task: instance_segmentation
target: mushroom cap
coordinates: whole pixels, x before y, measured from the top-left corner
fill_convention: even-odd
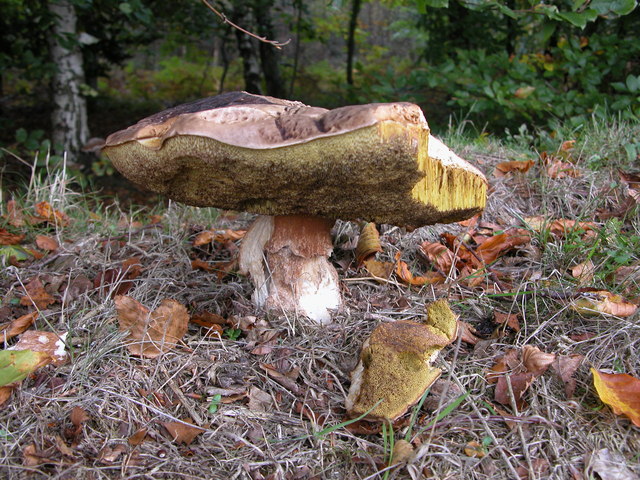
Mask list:
[[[347,106],[331,110],[307,106],[302,103],[239,92],[231,92],[171,108],[151,116],[124,130],[114,133],[107,138],[103,151],[126,177],[142,187],[190,205],[209,206],[272,215],[306,214],[348,220],[365,219],[377,222],[417,227],[438,222],[452,222],[470,217],[485,207],[487,183],[482,173],[454,154],[429,134],[429,127],[419,106],[408,103],[389,103]]]

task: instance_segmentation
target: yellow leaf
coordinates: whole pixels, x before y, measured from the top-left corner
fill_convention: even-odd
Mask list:
[[[628,317],[634,314],[638,307],[634,304],[627,302],[622,296],[606,291],[596,291],[592,292],[585,292],[585,296],[576,299],[572,302],[571,307],[576,312],[587,315],[596,315],[601,313],[605,314],[614,315],[620,317]]]
[[[610,374],[598,371],[593,368],[591,368],[595,388],[601,400],[612,408],[615,413],[619,415],[625,415],[630,418],[633,424],[640,427],[640,380],[632,376],[625,374]]]
[[[394,264],[390,262],[379,261],[372,259],[368,259],[363,262],[365,269],[374,277],[384,279],[388,279],[392,272],[394,268]]]
[[[358,240],[358,242],[355,253],[356,255],[356,261],[358,266],[362,265],[365,260],[372,256],[377,252],[382,252],[382,247],[380,242],[379,233],[376,227],[375,223],[370,222],[364,226]]]

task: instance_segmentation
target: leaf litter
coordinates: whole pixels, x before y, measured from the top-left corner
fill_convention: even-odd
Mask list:
[[[620,294],[613,302],[634,304],[633,262],[616,274],[626,290],[614,291],[614,283],[603,284],[596,262],[593,278],[573,277],[571,268],[589,259],[577,253],[565,259],[553,256],[573,237],[588,242],[604,225],[590,221],[598,207],[614,212],[615,201],[584,203],[596,179],[574,159],[560,158],[574,165],[580,176],[539,174],[546,166],[540,161],[491,180],[490,204],[483,216],[458,225],[436,226],[406,232],[396,227],[373,225],[380,241],[358,256],[354,250],[362,230],[356,223],[338,222],[333,231],[340,247],[334,251],[347,306],[332,325],[317,327],[302,318],[267,318],[251,306],[249,282],[218,262],[232,262],[242,239],[234,233],[245,230],[251,218],[245,215],[224,216],[213,222],[201,219],[195,210],[177,205],[151,221],[122,214],[118,234],[102,232],[77,241],[71,232],[75,220],[58,208],[13,207],[7,230],[18,236],[34,216],[42,229],[63,229],[62,244],[56,251],[45,248],[44,268],[31,256],[15,262],[15,269],[2,273],[3,309],[8,325],[40,310],[37,328],[71,332],[66,341],[73,353],[70,363],[41,369],[43,381],[27,376],[0,412],[11,440],[2,447],[9,465],[28,466],[43,475],[66,473],[69,478],[116,478],[162,471],[193,478],[224,476],[243,478],[376,478],[387,467],[395,478],[418,478],[424,471],[438,477],[497,478],[585,475],[591,467],[587,456],[597,445],[610,447],[629,471],[639,472],[633,457],[640,448],[631,423],[602,403],[591,381],[588,367],[615,368],[637,377],[639,373],[630,353],[638,349],[637,313],[576,312],[570,305],[581,298],[597,299]],[[396,438],[398,463],[391,467],[379,425],[358,422],[333,429],[345,422],[344,396],[362,341],[378,323],[422,318],[426,302],[447,296],[464,324],[461,342],[436,361],[446,371],[412,421],[412,411],[391,427]],[[169,298],[182,307],[170,307],[171,315],[152,315]],[[36,246],[35,236],[26,233],[19,246]],[[175,332],[166,326],[175,315],[181,325]],[[213,267],[212,273],[193,265],[196,260]],[[119,316],[134,318],[120,331]],[[539,227],[522,220],[541,215]],[[545,190],[545,209],[541,209],[539,185]],[[380,268],[378,276],[369,269],[375,260]],[[484,163],[497,162],[510,160],[499,155]],[[44,272],[55,273],[61,280],[45,277]],[[17,343],[22,332],[7,341]],[[217,410],[208,411],[215,397]],[[114,300],[125,294],[132,300]]]

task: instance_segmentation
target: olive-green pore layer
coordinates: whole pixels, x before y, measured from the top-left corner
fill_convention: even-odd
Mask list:
[[[323,137],[306,142],[279,148],[251,149],[229,145],[206,137],[183,135],[166,139],[160,149],[144,147],[144,142],[134,141],[107,147],[103,151],[127,178],[149,190],[166,195],[174,200],[196,206],[208,206],[271,215],[304,214],[349,220],[364,219],[380,223],[414,226],[463,220],[483,209],[486,186],[485,179],[463,168],[451,168],[444,177],[421,180],[427,175],[435,175],[438,170],[427,157],[428,130],[404,129],[397,123],[388,121],[339,135]],[[417,195],[415,190],[418,183],[428,185],[434,194]],[[443,199],[450,197],[451,184],[457,189],[456,202],[453,206]]]

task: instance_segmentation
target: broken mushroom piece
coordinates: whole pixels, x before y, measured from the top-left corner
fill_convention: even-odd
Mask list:
[[[256,288],[254,301],[271,309],[300,313],[322,322],[330,321],[332,310],[341,306],[336,272],[327,259],[331,251],[329,229],[335,219],[353,220],[358,219],[412,227],[463,220],[484,209],[487,184],[482,173],[454,154],[429,134],[429,129],[420,107],[409,103],[355,105],[329,110],[307,106],[301,103],[239,92],[232,92],[164,110],[108,137],[103,150],[119,171],[136,184],[186,204],[252,212],[275,217],[271,219],[259,219],[244,239],[240,254],[240,264],[251,276]]]
[[[356,417],[366,414],[368,420],[378,420],[385,419],[393,421],[405,413],[409,407],[418,402],[427,389],[440,377],[441,370],[431,365],[441,350],[457,337],[457,317],[451,310],[446,300],[439,300],[427,306],[427,322],[398,321],[379,325],[362,346],[359,363],[351,373],[351,386],[345,404],[349,417]]]

